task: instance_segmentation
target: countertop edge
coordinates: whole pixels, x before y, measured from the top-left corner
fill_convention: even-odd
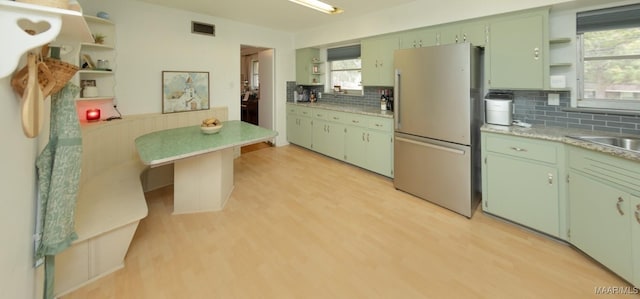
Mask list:
[[[494,133],[542,140],[553,141],[603,153],[616,157],[621,158],[635,162],[640,162],[640,153],[635,153],[631,151],[624,150],[567,137],[568,136],[628,136],[628,134],[619,134],[608,132],[583,130],[558,127],[540,126],[535,125],[530,128],[526,128],[514,126],[502,126],[485,124],[479,129],[483,132]]]
[[[285,104],[289,104],[304,107],[329,110],[342,112],[353,113],[371,116],[387,118],[393,118],[394,116],[393,112],[388,110],[382,110],[377,107],[373,107],[358,105],[338,104],[326,103],[294,102],[288,102]]]

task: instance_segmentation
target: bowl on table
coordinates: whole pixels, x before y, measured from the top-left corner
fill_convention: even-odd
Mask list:
[[[211,126],[201,126],[200,128],[203,134],[214,134],[219,132],[223,126],[223,124],[217,124],[219,125]]]

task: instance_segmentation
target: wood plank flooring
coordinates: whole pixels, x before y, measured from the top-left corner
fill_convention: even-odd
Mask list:
[[[479,210],[469,219],[394,189],[392,180],[294,146],[264,148],[244,154],[235,161],[235,189],[225,209],[219,212],[172,216],[172,188],[167,188],[148,193],[149,216],[141,221],[127,256],[124,268],[62,298],[424,298],[616,298],[616,295],[595,295],[595,286],[629,286],[624,281],[569,246],[485,215]]]

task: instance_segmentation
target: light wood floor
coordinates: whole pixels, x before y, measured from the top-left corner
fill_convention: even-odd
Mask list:
[[[429,203],[395,190],[391,180],[294,146],[270,147],[243,154],[235,163],[235,190],[225,209],[220,212],[172,216],[172,188],[167,188],[148,193],[149,215],[140,224],[127,256],[125,268],[80,289],[63,298],[412,298],[616,298],[615,295],[594,295],[595,286],[628,286],[625,282],[567,245],[524,230],[476,211],[471,220]]]
[[[253,144],[241,147],[241,154],[243,154],[258,150],[265,148],[271,147],[272,146],[270,143],[266,142],[261,142],[259,143]]]

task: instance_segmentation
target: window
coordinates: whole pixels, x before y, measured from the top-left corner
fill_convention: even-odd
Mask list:
[[[640,110],[640,4],[592,11],[577,13],[577,34],[579,62],[578,71],[578,107],[632,110]]]
[[[361,79],[361,62],[360,58],[355,59],[330,61],[331,75],[331,87],[340,86],[341,90],[362,90]]]
[[[252,75],[252,88],[254,89],[258,89],[259,87],[259,61],[257,60],[253,60],[252,63],[252,67],[251,71]]]
[[[329,80],[329,88],[333,88],[339,86],[341,90],[349,92],[350,91],[354,91],[362,95],[361,73],[360,45],[353,45],[344,47],[327,49],[327,59],[329,62],[329,69],[330,73]]]

